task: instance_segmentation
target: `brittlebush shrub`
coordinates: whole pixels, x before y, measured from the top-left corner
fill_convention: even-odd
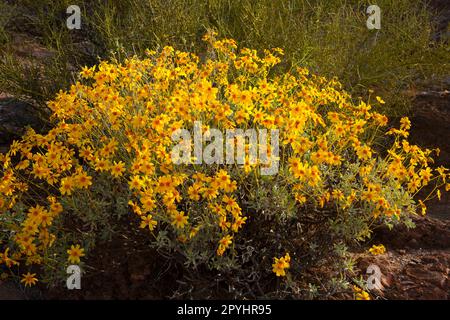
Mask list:
[[[409,119],[402,119],[399,129],[383,129],[389,122],[384,115],[371,111],[371,103],[384,103],[378,96],[373,102],[353,101],[337,80],[316,76],[301,68],[285,72],[276,69],[284,54],[281,49],[267,50],[261,53],[248,49],[238,50],[233,39],[216,40],[212,33],[204,36],[211,49],[203,59],[165,46],[159,53],[149,51],[144,59],[134,57],[123,62],[102,62],[96,67],[83,69],[80,81],[48,103],[53,113],[54,127],[45,135],[36,134],[31,128],[2,158],[3,172],[0,184],[0,240],[5,249],[0,260],[7,268],[19,267],[21,274],[39,264],[46,271],[39,276],[48,281],[64,278],[67,264],[86,263],[96,242],[109,237],[120,228],[142,228],[160,252],[181,260],[188,269],[205,266],[211,271],[232,271],[240,279],[263,279],[281,277],[292,284],[300,277],[305,266],[330,253],[336,245],[365,240],[371,236],[371,225],[382,223],[392,225],[402,221],[412,226],[410,218],[419,209],[426,210],[422,199],[417,205],[413,196],[429,183],[435,186],[429,197],[440,196],[439,188],[445,187],[446,168],[429,168],[432,150],[424,150],[407,142]],[[279,130],[279,153],[276,159],[269,144],[270,161],[278,161],[280,170],[274,175],[261,175],[262,163],[251,163],[247,156],[245,164],[173,164],[170,153],[176,143],[171,135],[179,129],[193,130],[194,121],[201,121],[206,136],[210,129],[254,128]]]

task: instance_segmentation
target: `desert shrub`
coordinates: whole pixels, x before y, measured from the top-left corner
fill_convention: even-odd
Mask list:
[[[210,48],[203,61],[195,55],[166,46],[158,52],[148,50],[145,58],[132,57],[122,63],[102,61],[98,66],[82,69],[80,81],[48,103],[55,126],[46,134],[37,134],[31,129],[2,156],[3,171],[0,186],[0,240],[5,249],[0,262],[23,273],[38,265],[48,271],[39,276],[50,282],[64,280],[67,264],[89,262],[89,253],[99,241],[109,238],[121,228],[142,228],[151,240],[150,245],[160,253],[178,260],[186,269],[233,273],[233,286],[280,277],[284,280],[282,294],[299,294],[303,289],[302,274],[305,269],[337,256],[345,258],[345,245],[370,238],[372,225],[379,223],[394,224],[402,222],[412,226],[411,217],[419,206],[424,214],[425,204],[414,200],[415,193],[431,183],[436,186],[430,197],[439,196],[447,175],[445,168],[430,169],[432,151],[408,143],[409,119],[403,118],[399,129],[383,129],[388,123],[387,117],[371,110],[373,105],[385,103],[380,97],[367,101],[353,100],[338,81],[311,74],[305,68],[296,68],[281,74],[274,71],[282,60],[282,49],[269,49],[258,54],[255,50],[244,48],[239,50],[235,41],[230,39],[216,40],[212,31],[204,37]],[[266,144],[268,157],[252,163],[248,153],[243,164],[197,163],[196,158],[188,155],[186,163],[175,164],[174,148],[181,142],[174,138],[183,128],[192,134],[199,120],[204,138],[200,141],[204,151],[210,144],[216,128],[221,131],[234,128],[279,130],[279,148],[274,137]],[[271,296],[278,287],[269,281],[257,294]],[[277,174],[263,175],[262,169],[278,163]],[[333,280],[334,286],[345,286],[346,282],[337,278]],[[231,140],[236,149],[244,142]]]

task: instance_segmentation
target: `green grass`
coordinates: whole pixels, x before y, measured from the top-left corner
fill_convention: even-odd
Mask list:
[[[107,59],[113,52],[120,57],[135,54],[142,54],[146,48],[157,48],[169,44],[181,49],[202,53],[206,48],[200,39],[209,27],[217,30],[220,36],[234,38],[243,46],[261,49],[278,46],[285,50],[286,66],[308,66],[313,72],[330,77],[337,76],[344,84],[346,89],[356,96],[367,96],[368,89],[372,89],[387,100],[384,112],[390,115],[407,114],[410,100],[403,93],[414,83],[433,80],[449,74],[449,45],[443,43],[430,45],[431,24],[430,15],[422,2],[413,0],[376,0],[382,11],[382,21],[381,30],[367,30],[366,25],[368,1],[332,0],[123,0],[80,0],[76,2],[82,9],[82,29],[70,31],[65,27],[66,9],[73,2],[61,0],[19,0],[14,7],[1,5],[0,10],[7,12],[0,20],[0,53],[3,57],[0,62],[0,90],[27,97],[41,103],[51,98],[61,88],[66,88],[73,80],[73,71],[85,64],[90,65],[101,59]],[[29,81],[27,72],[22,71],[9,43],[13,33],[31,33],[40,44],[56,52],[55,56],[45,64],[45,68],[38,76],[39,81]]]

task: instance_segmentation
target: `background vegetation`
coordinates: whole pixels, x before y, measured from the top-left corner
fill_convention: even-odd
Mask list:
[[[387,101],[384,112],[394,115],[407,114],[412,83],[421,80],[437,79],[449,73],[449,46],[444,43],[429,43],[433,32],[432,14],[424,1],[402,0],[381,0],[377,2],[382,11],[382,30],[368,30],[366,25],[368,1],[352,0],[205,0],[88,0],[80,0],[76,3],[82,10],[82,30],[69,30],[66,26],[66,9],[74,1],[58,0],[18,0],[3,2],[0,6],[0,89],[9,93],[29,98],[40,104],[54,97],[55,92],[73,82],[73,72],[84,65],[93,65],[100,59],[107,59],[113,52],[119,59],[134,54],[141,55],[147,47],[153,49],[169,44],[181,50],[188,50],[201,54],[206,49],[200,38],[209,27],[219,32],[219,36],[235,39],[243,46],[259,49],[274,47],[283,47],[286,53],[285,69],[294,66],[306,66],[316,73],[329,77],[337,76],[354,96],[366,95],[369,88],[373,89]],[[14,54],[14,37],[21,33],[31,34],[52,54],[38,65]]]

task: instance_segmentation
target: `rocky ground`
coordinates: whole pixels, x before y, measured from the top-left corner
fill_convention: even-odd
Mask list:
[[[375,256],[366,253],[360,254],[355,254],[354,258],[358,260],[357,266],[363,276],[369,265],[374,264],[380,267],[382,275],[381,281],[383,286],[383,290],[371,292],[372,296],[379,299],[433,299],[446,300],[450,299],[450,285],[449,281],[450,269],[450,220],[441,220],[431,217],[419,217],[415,219],[416,229],[407,230],[403,227],[398,229],[393,232],[385,229],[377,230],[375,234],[374,243],[383,243],[387,249],[387,254]]]

